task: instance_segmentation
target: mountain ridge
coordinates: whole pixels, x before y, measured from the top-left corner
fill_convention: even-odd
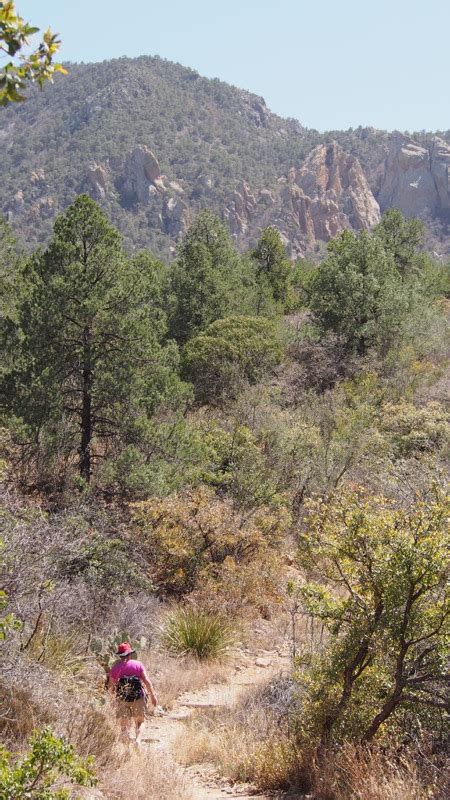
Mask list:
[[[83,190],[98,200],[121,231],[129,248],[149,247],[163,257],[173,256],[178,241],[196,214],[206,206],[226,220],[240,247],[252,246],[263,226],[277,224],[292,258],[321,251],[322,243],[342,229],[372,227],[393,196],[396,205],[408,214],[411,209],[428,222],[428,246],[443,256],[450,254],[450,131],[435,134],[423,132],[412,135],[369,128],[322,133],[271,113],[262,97],[215,79],[204,78],[194,70],[157,57],[143,56],[136,59],[122,58],[88,64],[71,64],[69,76],[56,78],[55,85],[34,93],[31,102],[1,112],[4,125],[0,133],[3,154],[0,169],[0,210],[31,246],[48,240],[55,215],[61,211]],[[429,152],[438,152],[434,162]]]

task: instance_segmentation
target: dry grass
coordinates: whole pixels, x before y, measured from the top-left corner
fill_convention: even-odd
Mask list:
[[[316,800],[401,800],[428,800],[436,795],[429,786],[425,786],[421,780],[416,765],[412,759],[404,759],[400,762],[376,750],[363,749],[347,744],[338,751],[327,754],[320,766],[314,765],[311,771],[312,786]]]
[[[267,687],[261,687],[244,696],[235,706],[205,710],[195,715],[186,725],[186,729],[177,742],[177,755],[184,764],[212,762],[223,776],[232,781],[253,783],[262,790],[283,789],[295,784],[298,763],[294,742],[289,732],[288,720],[276,710],[267,695]]]
[[[148,751],[142,752],[135,752],[122,762],[121,766],[108,773],[101,782],[99,786],[102,796],[108,800],[128,800],[132,797],[136,800],[175,800],[190,800],[191,796],[187,788],[181,771],[176,769],[173,764],[165,761],[161,754],[152,753]]]
[[[24,742],[32,733],[35,728],[44,726],[51,723],[56,717],[56,712],[49,705],[45,705],[32,696],[30,687],[14,686],[1,682],[0,687],[0,737],[3,742]]]
[[[119,745],[119,729],[109,705],[101,706],[87,702],[85,698],[80,697],[78,703],[74,706],[67,706],[64,716],[59,722],[58,726],[74,746],[79,754],[83,756],[94,755],[96,768],[99,771],[106,768],[110,769],[114,764],[120,760]]]
[[[230,670],[230,664],[214,663],[203,663],[193,658],[175,658],[161,652],[153,651],[141,655],[142,659],[145,664],[156,691],[160,705],[167,709],[171,709],[179,696],[188,691],[192,692],[200,690],[211,684],[222,683],[228,675]]]
[[[295,698],[289,695],[289,684],[280,679],[278,687],[269,685],[250,692],[231,708],[204,709],[188,721],[176,744],[178,757],[185,764],[212,762],[221,774],[231,781],[252,783],[257,789],[265,791],[293,788],[311,793],[315,800],[428,800],[432,798],[444,798],[446,794],[434,772],[429,785],[412,757],[399,760],[377,750],[347,745],[335,751],[330,751],[321,758],[320,764],[311,752],[301,751],[296,742],[287,710],[295,705]]]

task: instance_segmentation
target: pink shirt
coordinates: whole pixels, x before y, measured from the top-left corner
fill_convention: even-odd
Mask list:
[[[109,678],[115,685],[123,676],[135,676],[141,679],[145,673],[145,669],[143,664],[137,660],[132,659],[127,661],[117,661],[112,667],[109,674]]]

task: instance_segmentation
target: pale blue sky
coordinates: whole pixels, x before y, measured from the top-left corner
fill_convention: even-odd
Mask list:
[[[407,130],[447,130],[450,126],[450,0],[335,0],[222,0],[211,0],[74,0],[15,0],[19,12],[35,24],[59,31],[64,43],[61,56],[70,61],[98,61],[120,56],[157,55],[193,68],[207,77],[215,77],[262,95],[271,109],[281,115],[295,117],[307,126],[324,130],[371,125],[379,128]]]

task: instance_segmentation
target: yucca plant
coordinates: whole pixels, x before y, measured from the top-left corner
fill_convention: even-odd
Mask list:
[[[174,655],[183,656],[191,655],[201,660],[216,659],[224,657],[234,641],[234,632],[232,627],[221,615],[215,615],[193,608],[180,608],[171,613],[168,617],[163,629],[163,641],[167,649]]]

